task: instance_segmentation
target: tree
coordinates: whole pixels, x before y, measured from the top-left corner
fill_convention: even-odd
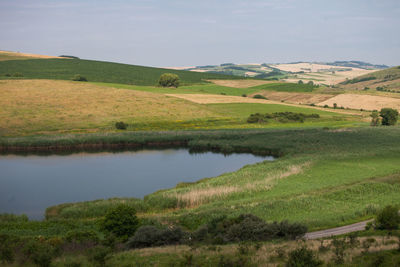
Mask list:
[[[158,82],[160,86],[165,87],[173,87],[177,88],[178,87],[180,82],[179,77],[178,75],[170,73],[165,73],[161,75]]]
[[[298,84],[304,84],[302,80],[300,80],[299,79]]]
[[[390,108],[384,108],[380,110],[380,115],[382,118],[382,125],[386,125],[388,126],[395,125],[398,119],[399,113],[397,110]]]
[[[394,207],[389,205],[390,206],[387,206],[381,211],[377,214],[376,223],[376,227],[379,229],[393,230],[398,228],[400,221],[400,216],[397,208]]]
[[[370,117],[372,118],[371,120],[371,124],[369,125],[374,126],[378,126],[380,124],[380,120],[378,111],[376,110],[375,110],[371,113]]]
[[[105,217],[101,223],[102,229],[113,234],[118,237],[123,238],[121,239],[126,239],[134,234],[138,226],[139,222],[136,216],[136,210],[132,207],[125,204],[121,204],[110,210],[106,213]]]
[[[323,262],[316,256],[312,250],[306,248],[306,247],[302,247],[290,252],[289,255],[288,261],[287,261],[285,266],[288,267],[315,267],[322,266]]]

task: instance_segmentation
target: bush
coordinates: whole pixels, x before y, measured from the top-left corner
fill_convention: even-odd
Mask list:
[[[89,249],[87,252],[87,258],[97,266],[106,266],[106,261],[108,257],[111,253],[112,252],[110,248],[100,246]]]
[[[51,265],[52,259],[57,255],[56,250],[55,248],[44,241],[40,240],[32,240],[25,245],[23,250],[25,255],[29,258],[38,266],[43,267],[47,267]]]
[[[77,74],[71,79],[74,81],[85,81],[86,82],[87,81],[86,77],[79,75],[81,74]]]
[[[287,261],[285,266],[288,267],[313,267],[322,266],[323,262],[317,258],[317,257],[312,250],[306,248],[306,247],[302,247],[290,252],[289,255],[288,261]]]
[[[264,96],[259,94],[257,94],[253,96],[253,98],[258,99],[268,99]]]
[[[98,243],[100,239],[99,238],[96,232],[92,230],[88,230],[84,231],[85,230],[81,231],[71,231],[67,232],[66,237],[65,235],[65,240],[71,243],[76,243],[80,244],[85,243]]]
[[[372,126],[376,126],[380,125],[380,120],[379,116],[378,111],[375,110],[371,113],[370,118],[371,116],[371,121],[370,125]]]
[[[398,229],[400,222],[400,216],[397,208],[394,207],[389,205],[390,206],[387,206],[377,214],[376,221],[376,228],[379,229],[391,230]]]
[[[125,130],[127,129],[128,124],[125,123],[121,121],[120,122],[116,122],[115,125],[116,129]]]
[[[17,72],[13,74],[13,77],[23,77],[23,74],[19,72]]]
[[[317,118],[321,117],[317,114],[308,114],[288,112],[277,112],[275,113],[270,113],[262,114],[258,113],[252,114],[248,117],[247,122],[250,123],[265,123],[269,121],[267,120],[273,119],[279,122],[284,122],[282,123],[289,122],[304,122],[306,118]]]
[[[15,253],[14,249],[17,241],[17,238],[11,236],[6,234],[0,234],[0,262],[5,263],[13,263],[15,259]]]
[[[105,217],[101,223],[101,228],[104,230],[113,234],[119,238],[125,239],[134,234],[138,226],[139,222],[136,216],[136,211],[133,207],[126,205],[122,204],[111,209],[106,213]]]
[[[157,246],[169,245],[176,244],[180,244],[185,234],[180,228],[160,229],[154,226],[147,225],[139,228],[136,232],[134,236],[130,238],[127,244],[130,248],[139,248]]]
[[[177,88],[179,86],[180,80],[178,75],[170,73],[165,73],[160,76],[158,84],[163,87],[173,87]]]
[[[242,94],[242,97],[247,97],[247,94]]]
[[[390,126],[395,125],[398,119],[399,113],[397,110],[390,108],[384,108],[380,110],[380,115],[382,118],[382,125],[385,125]]]

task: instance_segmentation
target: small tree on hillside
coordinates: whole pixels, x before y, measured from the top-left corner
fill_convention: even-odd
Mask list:
[[[390,108],[384,108],[380,110],[380,115],[382,118],[382,125],[385,125],[390,126],[395,125],[398,119],[399,113],[397,110]]]
[[[378,126],[380,124],[380,120],[378,111],[376,110],[375,110],[371,113],[370,118],[371,116],[371,126]]]
[[[376,226],[378,229],[382,229],[391,230],[398,229],[400,222],[400,217],[399,212],[397,208],[389,205],[390,206],[387,206],[377,214],[376,221]]]
[[[178,75],[170,73],[165,73],[161,75],[158,82],[160,86],[165,87],[173,87],[177,88],[178,87],[180,82],[179,77]]]
[[[113,234],[119,238],[126,239],[134,234],[139,224],[138,218],[136,216],[136,210],[132,207],[125,204],[120,204],[114,208],[110,209],[106,214],[101,224],[101,228],[106,231]]]

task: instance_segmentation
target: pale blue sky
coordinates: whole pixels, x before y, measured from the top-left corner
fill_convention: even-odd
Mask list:
[[[0,49],[52,55],[68,54],[84,58],[152,66],[189,66],[226,63],[271,62],[357,60],[379,64],[400,65],[400,0],[238,0],[133,0],[129,1],[125,0],[79,0],[0,0]]]

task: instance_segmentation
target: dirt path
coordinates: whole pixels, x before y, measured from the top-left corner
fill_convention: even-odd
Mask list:
[[[365,229],[367,223],[372,221],[374,220],[366,220],[368,221],[364,221],[357,223],[340,227],[323,230],[319,231],[311,232],[305,234],[305,239],[315,239],[334,236],[340,235],[353,232],[366,230]]]

